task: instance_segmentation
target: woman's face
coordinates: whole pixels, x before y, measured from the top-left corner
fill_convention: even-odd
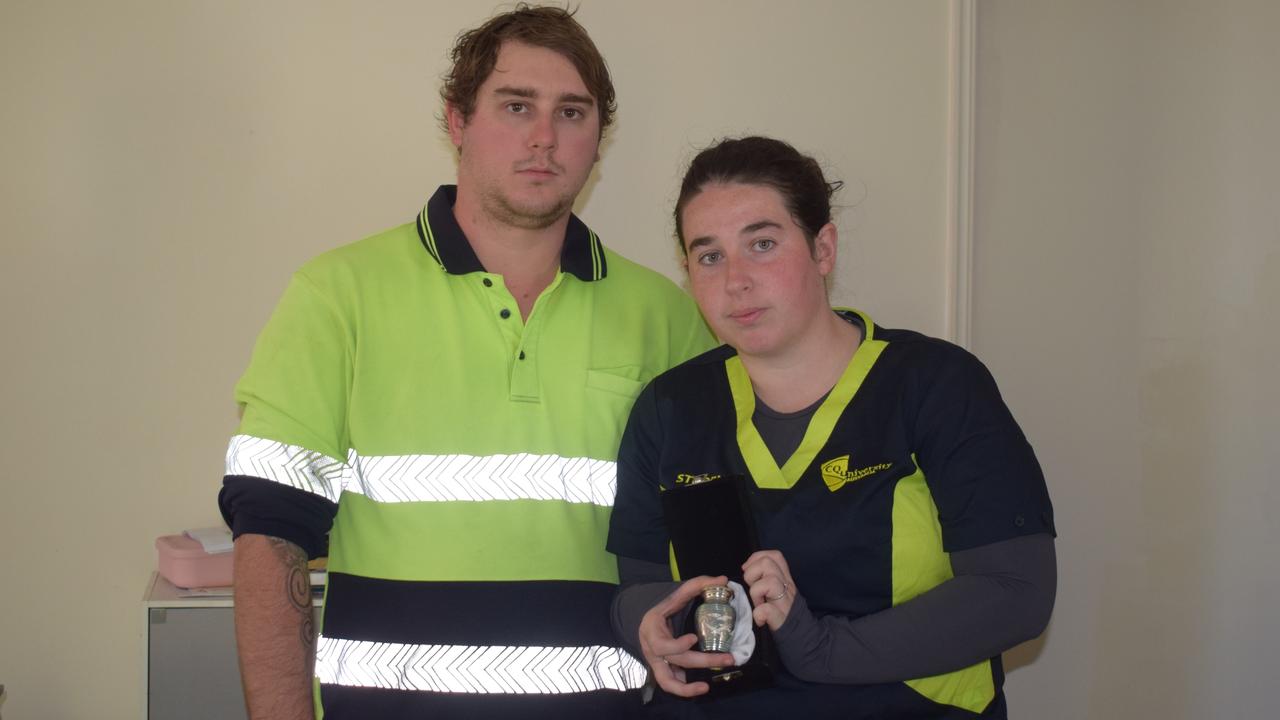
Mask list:
[[[708,185],[685,205],[682,218],[686,264],[692,293],[706,321],[721,340],[733,346],[743,357],[779,358],[803,348],[803,339],[831,315],[823,279],[835,266],[836,228],[830,223],[821,228],[811,250],[802,228],[793,219],[779,193],[770,186],[732,183]]]

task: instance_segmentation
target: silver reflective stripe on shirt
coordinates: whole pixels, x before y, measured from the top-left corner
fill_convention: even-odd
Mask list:
[[[346,463],[304,448],[245,435],[233,436],[227,452],[226,475],[249,475],[286,484],[336,501],[343,490],[363,494],[375,501],[388,503],[405,502],[518,500],[555,500],[612,507],[616,490],[616,464],[612,461],[533,454],[360,456],[352,449]]]
[[[587,692],[599,690],[628,690],[642,687],[646,678],[646,668],[622,649],[602,646],[560,647],[421,645],[336,639],[320,636],[317,649],[316,674],[322,684],[404,690],[482,694],[557,694]]]
[[[225,474],[257,477],[286,485],[325,497],[337,503],[349,471],[349,465],[329,456],[295,445],[290,445],[247,435],[237,435],[231,438],[226,454]]]
[[[616,466],[614,462],[582,458],[568,458],[552,455],[514,454],[482,457],[467,455],[419,455],[356,457],[355,487],[349,486],[348,490],[360,492],[378,502],[516,500],[521,499],[551,500],[612,506],[616,488]]]

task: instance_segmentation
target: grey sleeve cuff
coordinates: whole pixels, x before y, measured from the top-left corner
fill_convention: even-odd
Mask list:
[[[1040,634],[1049,620],[1056,590],[1056,563],[1053,538],[1047,534],[1034,534],[951,554],[955,577],[905,603],[858,619],[835,615],[815,616],[801,595],[797,595],[786,621],[774,634],[783,665],[797,678],[813,682],[864,684],[900,681],[954,671],[992,657]]]

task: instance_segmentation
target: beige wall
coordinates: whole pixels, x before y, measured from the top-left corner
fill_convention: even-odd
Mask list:
[[[452,153],[434,126],[436,80],[452,33],[489,13],[490,3],[380,3],[376,14],[355,4],[146,2],[100,3],[0,4],[0,332],[3,338],[0,432],[0,680],[10,691],[5,716],[41,718],[137,717],[139,709],[142,586],[154,563],[154,536],[216,521],[213,505],[225,440],[236,424],[229,391],[290,271],[315,253],[404,220],[452,169]],[[1059,515],[1061,580],[1058,608],[1047,637],[1010,654],[1009,703],[1018,718],[1269,717],[1280,600],[1276,482],[1280,385],[1267,370],[1279,350],[1273,317],[1280,306],[1280,90],[1271,75],[1280,62],[1272,37],[1280,12],[1272,2],[980,2],[972,338],[1041,455]],[[846,187],[843,259],[834,299],[863,307],[891,323],[941,334],[946,326],[947,8],[943,3],[634,3],[586,1],[580,15],[608,56],[620,89],[621,117],[580,211],[614,247],[675,277],[668,213],[682,159],[717,134],[773,132],[819,154]]]
[[[0,680],[9,690],[6,718],[137,717],[140,711],[142,595],[158,535],[218,521],[214,505],[226,440],[237,422],[230,392],[256,335],[294,267],[321,251],[410,219],[436,184],[452,177],[452,152],[435,126],[436,84],[452,35],[490,13],[491,1],[348,3],[65,1],[0,4],[0,262],[3,488],[0,498]],[[717,135],[752,131],[776,134],[816,153],[846,182],[843,256],[834,296],[893,324],[942,334],[945,326],[948,10],[944,3],[850,2],[625,2],[587,0],[579,14],[609,58],[619,87],[621,116],[580,210],[611,246],[676,278],[668,214],[682,160]]]
[[[1280,303],[1280,92],[1274,71],[1280,66],[1280,5],[1269,3],[984,1],[979,4],[973,320],[975,349],[990,365],[1040,455],[1055,503],[1059,530],[1060,584],[1056,612],[1046,639],[1013,652],[1009,707],[1020,717],[1071,720],[1079,718],[1273,718],[1280,601],[1280,491],[1274,477],[1280,458],[1280,386],[1274,368],[1280,345],[1275,328]]]

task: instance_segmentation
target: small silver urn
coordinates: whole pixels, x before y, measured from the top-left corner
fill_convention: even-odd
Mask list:
[[[736,611],[730,603],[734,591],[726,585],[706,587],[703,591],[703,603],[695,610],[695,619],[700,648],[703,652],[730,652],[736,617]]]

